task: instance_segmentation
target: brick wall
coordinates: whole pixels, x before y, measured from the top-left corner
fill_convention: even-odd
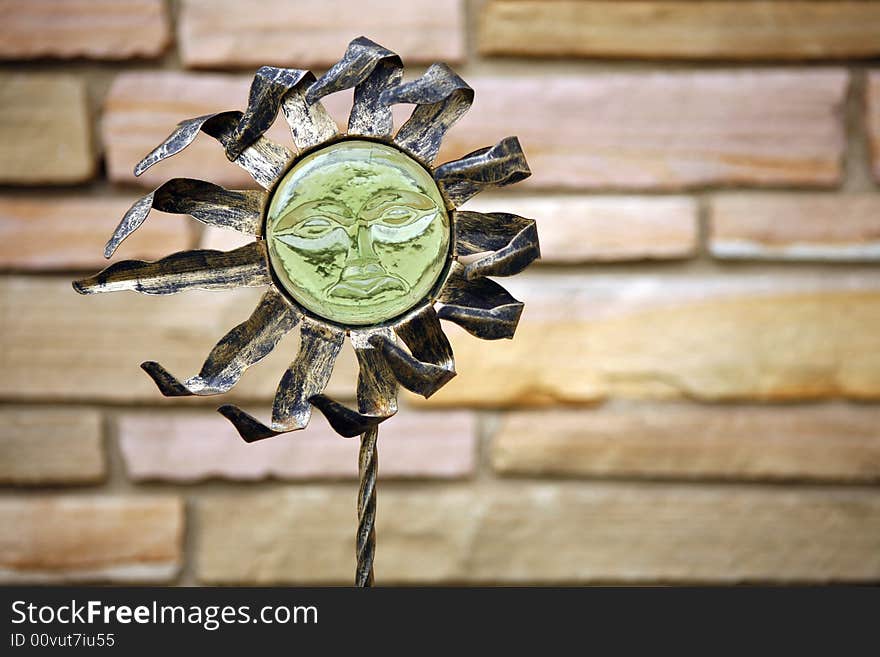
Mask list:
[[[70,279],[102,266],[101,247],[129,203],[163,180],[182,174],[236,187],[253,184],[207,139],[135,180],[131,167],[183,118],[245,105],[250,73],[261,63],[326,69],[361,32],[402,54],[413,77],[434,59],[450,60],[477,91],[473,110],[448,135],[441,161],[518,133],[535,174],[516,189],[471,201],[472,209],[504,209],[538,219],[544,260],[508,285],[527,304],[516,340],[486,344],[450,327],[459,375],[428,404],[410,398],[381,432],[377,579],[383,583],[574,583],[599,582],[880,581],[880,61],[880,2],[473,0],[242,2],[236,0],[0,0],[0,268],[0,582],[349,583],[353,573],[357,442],[339,439],[318,416],[308,431],[246,446],[214,410],[217,400],[164,400],[136,365],[155,358],[177,373],[194,372],[217,339],[251,312],[258,291],[198,292],[156,299],[127,293],[85,298],[73,294]],[[200,244],[229,249],[233,241],[184,217],[156,214],[118,256],[152,258]],[[230,398],[266,406],[296,344],[285,340],[268,360],[250,371]],[[333,394],[352,397],[355,358],[347,352],[330,386]],[[333,96],[325,104],[344,119],[347,99]]]

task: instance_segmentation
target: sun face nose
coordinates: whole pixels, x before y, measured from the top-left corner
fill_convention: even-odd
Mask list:
[[[356,232],[341,275],[341,280],[364,277],[369,278],[385,274],[385,270],[375,252],[369,226],[359,220],[355,227]]]

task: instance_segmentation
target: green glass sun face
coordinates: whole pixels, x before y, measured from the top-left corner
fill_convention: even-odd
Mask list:
[[[402,314],[427,297],[445,268],[450,238],[450,222],[438,189],[429,173],[411,158],[391,146],[363,140],[344,140],[311,153],[296,164],[279,183],[269,206],[266,224],[266,236],[271,265],[278,279],[294,300],[318,316],[345,325],[379,324]]]

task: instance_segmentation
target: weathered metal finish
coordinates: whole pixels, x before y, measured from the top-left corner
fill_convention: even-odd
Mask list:
[[[455,246],[455,253],[457,257],[490,252],[485,256],[465,265],[464,275],[469,280],[486,276],[509,276],[520,272],[540,256],[540,250],[536,225],[534,220],[507,213],[492,213],[484,214],[466,211],[457,211],[454,218]]]
[[[361,438],[358,461],[359,485],[357,506],[358,512],[358,526],[356,536],[356,557],[355,586],[360,587],[372,587],[374,580],[373,566],[376,546],[375,523],[377,508],[376,488],[378,471],[378,452],[377,447],[378,427],[372,427],[364,432]]]
[[[228,252],[212,250],[195,250],[176,253],[156,261],[128,260],[115,263],[94,276],[74,282],[74,287],[81,295],[125,290],[132,290],[146,294],[159,295],[170,294],[190,289],[216,289],[261,286],[271,283],[271,277],[268,269],[264,243],[258,241]]]
[[[210,395],[230,391],[248,367],[264,358],[299,323],[301,339],[299,351],[278,385],[268,425],[231,404],[217,409],[233,423],[245,441],[252,442],[306,427],[314,406],[322,412],[339,435],[360,437],[356,584],[372,585],[375,534],[378,425],[396,413],[398,385],[428,398],[456,375],[453,353],[439,320],[449,320],[484,340],[512,337],[524,305],[488,277],[516,274],[541,255],[534,221],[506,213],[453,212],[452,217],[452,262],[433,295],[389,323],[373,326],[340,326],[304,310],[281,286],[270,262],[262,232],[269,194],[259,191],[234,191],[199,180],[173,179],[140,200],[126,213],[107,245],[105,255],[109,258],[125,238],[141,226],[152,209],[194,216],[198,221],[255,236],[256,242],[229,252],[199,250],[179,253],[154,262],[126,261],[114,264],[98,274],[73,284],[83,294],[128,289],[150,294],[166,294],[186,289],[262,285],[269,288],[250,317],[227,333],[210,352],[198,375],[181,381],[153,360],[141,364],[165,396]],[[249,172],[260,185],[271,191],[290,165],[294,152],[264,138],[280,110],[285,114],[297,150],[311,149],[338,138],[337,126],[319,101],[325,95],[355,87],[347,136],[375,138],[419,160],[431,172],[447,207],[456,207],[484,189],[518,182],[530,174],[517,138],[513,137],[432,169],[445,132],[469,109],[474,91],[445,64],[434,64],[422,78],[403,84],[401,59],[394,53],[361,36],[350,43],[343,58],[318,80],[308,71],[262,66],[252,82],[246,111],[220,112],[181,122],[170,136],[135,167],[136,175],[187,147],[201,131],[219,140],[229,159]],[[359,360],[356,410],[323,394],[346,334]],[[392,140],[391,104],[413,103],[417,107]]]
[[[252,442],[305,428],[311,416],[310,400],[325,390],[344,339],[344,331],[305,319],[302,324],[300,350],[282,378],[275,394],[271,423],[267,426],[234,405],[224,405],[218,410],[233,423],[245,442]]]
[[[383,91],[379,101],[386,105],[409,103],[416,105],[411,117],[400,129],[393,140],[396,144],[419,159],[426,165],[431,165],[438,154],[443,137],[450,127],[465,114],[473,102],[474,92],[447,64],[438,63],[431,66],[421,78]]]
[[[403,64],[399,56],[365,37],[359,37],[350,43],[343,57],[309,88],[306,97],[307,102],[312,103],[329,94],[355,87],[354,100],[349,117],[347,135],[352,136],[356,135],[382,137],[391,135],[393,127],[392,113],[388,106],[380,102],[380,96],[383,91],[400,83],[403,76]]]
[[[386,336],[379,334],[370,337],[370,343],[381,350],[390,368],[401,385],[411,391],[428,398],[455,376],[455,367],[451,346],[443,331],[433,305],[428,305],[395,328],[396,335],[408,346],[408,352]]]
[[[502,286],[487,278],[467,279],[462,264],[456,263],[453,267],[438,300],[443,304],[437,313],[440,318],[454,322],[477,337],[489,340],[513,337],[524,304],[511,296]]]
[[[134,171],[135,176],[139,176],[155,164],[180,152],[192,143],[201,130],[221,142],[226,150],[228,156],[230,147],[236,147],[237,142],[231,141],[244,113],[236,110],[206,115],[180,122],[172,133],[157,147],[135,166]],[[279,177],[286,169],[293,158],[293,154],[290,150],[261,136],[251,143],[235,157],[230,160],[247,171],[259,185],[267,189],[271,189]]]
[[[283,337],[293,329],[300,320],[301,314],[285,297],[273,288],[269,288],[249,318],[229,331],[214,347],[205,361],[198,375],[181,382],[155,361],[144,362],[141,366],[154,381],[164,396],[214,395],[225,393],[237,383],[246,369],[266,357]]]
[[[123,218],[105,247],[104,256],[110,258],[122,242],[143,224],[152,209],[175,214],[187,214],[208,225],[232,229],[245,234],[256,236],[260,233],[262,217],[268,197],[266,192],[255,190],[229,190],[209,182],[185,178],[176,178],[168,181],[133,204]]]
[[[457,160],[440,165],[435,169],[434,176],[441,190],[454,207],[459,207],[466,201],[486,189],[513,184],[529,177],[531,173],[517,137],[507,137],[494,146],[480,149]]]
[[[282,109],[289,124],[295,145],[301,150],[310,147],[335,136],[337,132],[336,124],[320,103],[310,105],[305,102],[306,89],[314,83],[315,78],[311,71],[263,66],[257,72],[251,85],[248,106],[235,129],[226,147],[228,157],[233,160],[248,146],[263,136],[276,119],[279,109]]]

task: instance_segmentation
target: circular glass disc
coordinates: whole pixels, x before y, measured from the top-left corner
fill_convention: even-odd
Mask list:
[[[427,297],[444,269],[450,238],[450,222],[440,193],[430,174],[414,160],[391,146],[363,140],[344,140],[312,153],[297,163],[280,182],[272,198],[267,215],[266,236],[271,265],[279,281],[296,302],[317,315],[340,324],[364,325],[381,323],[403,313]]]

